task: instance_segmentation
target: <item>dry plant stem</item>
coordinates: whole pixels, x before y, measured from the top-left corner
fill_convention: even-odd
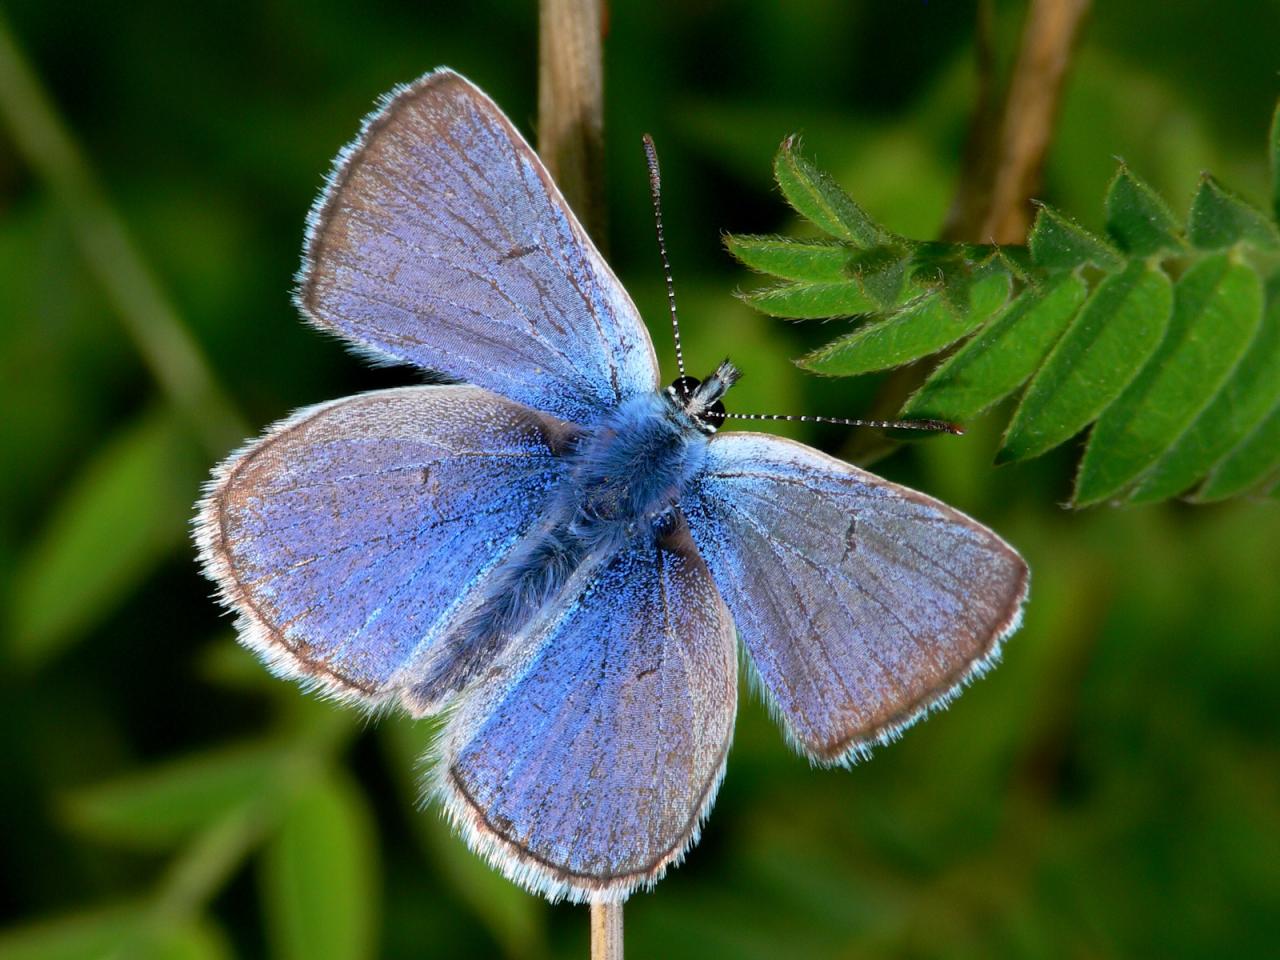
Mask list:
[[[591,960],[623,960],[623,904],[592,902],[590,906],[591,918]]]
[[[69,130],[65,127],[0,14],[0,113],[19,152],[64,209],[88,266],[159,385],[214,455],[222,456],[249,431],[216,380],[195,339],[189,334],[134,244],[120,216],[114,211]]]
[[[989,207],[974,239],[979,242],[1023,243],[1030,220],[1029,198],[1036,189],[1056,118],[1063,84],[1081,24],[1090,7],[1090,0],[1032,0],[1010,82],[1001,128]]]
[[[538,147],[541,158],[599,248],[605,250],[606,228],[603,174],[603,117],[602,0],[540,0]],[[592,902],[590,906],[591,960],[623,960],[623,905]]]
[[[606,226],[603,181],[603,103],[602,24],[600,0],[540,0],[538,152],[570,204],[598,246],[603,250]]]

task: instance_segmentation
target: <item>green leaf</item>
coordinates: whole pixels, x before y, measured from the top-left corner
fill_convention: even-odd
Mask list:
[[[273,955],[284,960],[357,960],[375,955],[376,875],[373,821],[363,796],[347,779],[320,779],[297,794],[286,813],[280,828],[263,853],[262,889]]]
[[[27,926],[8,930],[0,935],[0,955],[9,960],[80,960],[84,958],[106,956],[139,927],[142,913],[137,907],[118,907],[89,913],[74,914],[40,920]]]
[[[1209,406],[1168,452],[1142,477],[1130,498],[1134,502],[1153,502],[1183,493],[1205,474],[1208,469],[1244,440],[1280,401],[1280,279],[1272,283],[1262,324],[1251,344],[1229,379]]]
[[[1013,301],[1006,310],[940,366],[924,385],[905,405],[901,416],[934,418],[964,422],[973,418],[1020,387],[1035,371],[1084,301],[1088,288],[1084,280],[1074,273],[1067,273],[1039,291],[1029,291]]]
[[[546,955],[547,902],[511,883],[470,850],[435,810],[423,810],[420,801],[420,785],[416,771],[422,766],[422,757],[431,755],[439,728],[436,723],[413,720],[402,716],[383,724],[381,729],[393,769],[401,774],[401,790],[407,815],[426,855],[452,891],[472,910],[509,957],[535,957]]]
[[[1124,262],[1118,252],[1107,243],[1051,207],[1041,206],[1028,239],[1028,245],[1033,262],[1041,268],[1057,270],[1073,269],[1088,264],[1109,269],[1119,268]]]
[[[1259,211],[1226,190],[1211,176],[1205,175],[1193,200],[1188,220],[1188,235],[1193,245],[1201,249],[1210,250],[1224,249],[1240,242],[1246,242],[1265,248],[1273,248],[1280,245],[1280,237],[1274,223]]]
[[[1191,498],[1197,502],[1209,502],[1224,499],[1254,490],[1272,481],[1280,470],[1280,406],[1276,406],[1269,414],[1239,445],[1212,470],[1204,484]]]
[[[815,167],[799,154],[797,137],[792,136],[784,140],[775,157],[774,170],[775,178],[789,204],[804,217],[829,234],[860,247],[872,246],[886,238],[886,232],[823,171]]]
[[[857,279],[850,279],[838,282],[818,283],[788,283],[742,294],[743,300],[762,312],[776,316],[799,319],[819,319],[858,315],[879,309],[878,301],[866,291]]]
[[[875,302],[878,309],[890,309],[917,295],[919,291],[910,289],[905,283],[913,251],[911,247],[900,244],[885,244],[853,252],[847,268],[849,275],[855,277],[866,292]]]
[[[728,239],[745,264],[787,282],[741,295],[745,302],[775,316],[795,318],[857,317],[861,324],[796,361],[804,368],[823,375],[854,376],[940,356],[936,370],[902,408],[902,416],[968,420],[1030,382],[1007,427],[997,462],[1035,457],[1095,423],[1077,478],[1076,506],[1123,496],[1131,500],[1158,499],[1189,488],[1216,469],[1208,494],[1268,482],[1262,438],[1244,443],[1280,399],[1271,321],[1259,318],[1258,272],[1273,269],[1271,250],[1280,249],[1280,228],[1206,175],[1193,202],[1186,232],[1159,194],[1121,162],[1106,191],[1106,240],[1052,207],[1041,206],[1025,247],[910,240],[873,225],[832,180],[799,156],[792,137],[775,157],[775,173],[793,207],[835,239],[816,243],[761,237]],[[1277,105],[1270,141],[1274,205],[1280,218],[1280,112]],[[1181,278],[1174,321],[1171,275]]]
[[[168,412],[154,412],[127,428],[96,453],[62,496],[16,573],[11,600],[11,650],[16,657],[31,665],[55,654],[119,602],[175,547],[187,541],[187,524],[203,470],[197,449]]]
[[[1036,374],[1010,426],[996,460],[1001,463],[1034,457],[1064,442],[1092,422],[1126,388],[1157,347],[1168,323],[1172,301],[1171,285],[1166,275],[1141,261],[1102,281]]]
[[[812,372],[832,376],[847,376],[897,366],[946,346],[968,333],[976,324],[953,311],[944,298],[935,294],[889,318],[866,326],[840,338],[797,360],[798,365]]]
[[[1111,497],[1124,488],[1169,449],[1211,402],[1254,338],[1261,322],[1263,298],[1261,281],[1251,268],[1219,254],[1194,264],[1175,284],[1173,312],[1164,341],[1126,390],[1103,412],[1091,434],[1077,478],[1074,505],[1083,506]]]
[[[192,755],[115,780],[71,792],[62,803],[62,812],[74,830],[95,838],[142,849],[166,849],[176,845],[233,808],[263,793],[280,764],[280,748],[273,744],[253,743]]]
[[[1176,251],[1183,247],[1177,221],[1169,207],[1157,193],[1122,164],[1109,186],[1105,200],[1108,232],[1121,248],[1134,256],[1145,256],[1166,251]]]
[[[968,291],[968,308],[971,316],[982,324],[995,315],[1009,300],[1011,284],[1009,275],[1002,271],[994,271],[973,280]]]
[[[898,366],[934,352],[960,339],[981,325],[1008,297],[1009,277],[1002,273],[994,273],[975,282],[969,292],[969,310],[959,311],[941,294],[930,295],[889,318],[863,327],[853,333],[840,338],[796,362],[805,369],[827,375],[849,375]]]
[[[147,927],[147,916],[142,907],[134,904],[48,918],[0,933],[0,956],[8,960],[79,960],[120,957],[141,960],[222,960],[231,956],[225,940],[216,928],[204,921],[186,922],[155,929]]]
[[[743,235],[726,235],[725,244],[730,253],[746,266],[778,278],[803,281],[840,281],[848,279],[847,267],[851,256],[850,247],[837,241],[801,240],[778,237]]]

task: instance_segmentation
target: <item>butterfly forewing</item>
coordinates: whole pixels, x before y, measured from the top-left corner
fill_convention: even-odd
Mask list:
[[[717,582],[756,670],[795,744],[818,762],[837,763],[855,759],[874,743],[887,740],[934,705],[941,704],[998,652],[1000,640],[1016,627],[1027,584],[1027,568],[1017,553],[992,532],[945,505],[787,440],[759,434],[729,432],[711,441],[706,472],[685,500],[691,531]]]
[[[621,400],[656,388],[656,363],[648,334],[631,300],[575,219],[535,153],[488,97],[459,75],[441,69],[394,93],[367,122],[359,139],[339,156],[330,185],[312,213],[304,267],[299,276],[298,304],[314,322],[375,353],[448,374],[572,421],[589,424]]]
[[[241,614],[241,638],[284,674],[310,680],[329,692],[368,701],[383,699],[406,684],[402,679],[502,556],[537,522],[565,468],[556,451],[575,433],[575,427],[469,385],[400,388],[365,394],[300,411],[221,466],[196,519],[202,559],[226,601]]]
[[[472,845],[518,883],[553,897],[621,899],[638,887],[652,884],[692,844],[722,776],[736,709],[736,653],[729,615],[684,525],[660,543],[634,541],[584,579],[556,616],[463,700],[444,735],[437,790]]]

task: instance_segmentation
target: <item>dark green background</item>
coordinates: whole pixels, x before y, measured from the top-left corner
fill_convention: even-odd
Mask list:
[[[852,771],[818,771],[791,754],[755,699],[745,695],[727,779],[701,842],[681,868],[626,909],[631,957],[1241,957],[1270,955],[1280,936],[1280,589],[1280,510],[1275,502],[1064,512],[1076,448],[1015,468],[991,469],[999,413],[959,438],[931,439],[880,463],[876,469],[969,511],[1023,549],[1034,571],[1028,618],[999,668],[941,714]],[[495,880],[415,802],[414,758],[430,731],[397,720],[363,725],[267,676],[235,643],[196,569],[184,527],[213,453],[175,420],[73,240],[77,210],[62,206],[0,128],[0,582],[5,594],[0,690],[0,924],[47,924],[0,941],[24,957],[94,955],[68,916],[125,903],[123,917],[173,888],[169,864],[230,806],[206,789],[119,825],[95,787],[171,761],[232,743],[339,743],[333,759],[284,780],[321,777],[346,816],[264,800],[268,855],[239,861],[193,905],[197,933],[154,956],[290,956],[289,917],[312,906],[377,956],[586,956],[586,910],[548,906]],[[288,297],[306,211],[330,162],[379,92],[443,63],[473,78],[528,132],[535,118],[536,12],[534,3],[15,3],[5,4],[10,25],[214,372],[254,430],[304,404],[414,379],[406,370],[372,370],[298,322]],[[719,232],[785,232],[794,224],[770,180],[771,155],[784,134],[803,131],[809,152],[893,231],[934,236],[952,196],[973,93],[971,2],[615,2],[611,9],[606,54],[610,259],[651,323],[668,375],[672,368],[639,136],[652,131],[664,161],[669,240],[693,373],[729,354],[746,372],[734,406],[854,417],[868,409],[876,381],[817,381],[789,363],[834,331],[756,316],[730,295],[747,277],[722,251]],[[1203,168],[1258,202],[1266,195],[1265,131],[1280,85],[1280,4],[1104,0],[1094,14],[1072,73],[1041,196],[1096,227],[1116,154],[1184,209]],[[792,425],[784,432],[839,453],[849,434]],[[1001,51],[1016,43],[1022,4],[997,4]]]

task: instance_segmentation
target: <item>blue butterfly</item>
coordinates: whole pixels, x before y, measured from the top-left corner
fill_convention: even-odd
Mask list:
[[[724,773],[736,715],[738,641],[768,703],[796,749],[819,765],[847,764],[886,742],[989,666],[1019,621],[1029,574],[1020,556],[995,534],[947,506],[789,440],[747,432],[715,433],[726,416],[720,400],[739,375],[727,360],[702,382],[685,376],[663,389],[645,324],[532,150],[495,104],[467,80],[443,68],[389,94],[337,160],[326,190],[311,213],[295,301],[309,321],[378,359],[443,372],[454,383],[381,390],[309,407],[275,425],[216,469],[199,509],[197,538],[205,569],[239,619],[240,638],[278,674],[371,709],[399,703],[416,716],[446,712],[431,788],[469,844],[515,882],[555,899],[619,901],[654,882],[693,845]]]

